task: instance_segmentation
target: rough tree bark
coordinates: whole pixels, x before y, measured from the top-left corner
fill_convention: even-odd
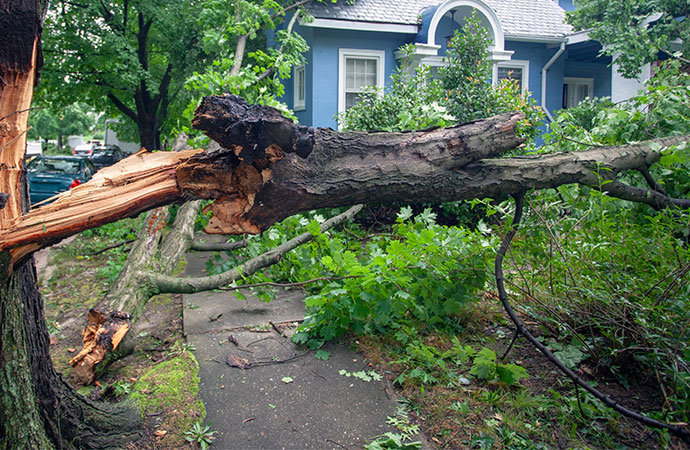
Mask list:
[[[91,402],[76,394],[53,369],[48,350],[49,342],[41,298],[36,285],[35,270],[32,258],[25,259],[21,264],[12,264],[9,251],[0,251],[0,449],[101,448],[117,446],[123,436],[130,437],[136,432],[138,414],[131,410],[107,408]],[[40,34],[43,14],[47,5],[34,0],[0,0],[0,114],[0,228],[5,229],[13,224],[28,205],[24,172],[24,155],[28,115],[34,85],[41,62],[40,49]]]

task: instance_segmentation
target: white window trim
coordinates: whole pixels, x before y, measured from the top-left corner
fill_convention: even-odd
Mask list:
[[[589,97],[591,100],[594,96],[594,78],[572,77],[563,77],[563,85],[570,84],[587,84],[589,88],[590,95]],[[576,104],[572,106],[577,106]]]
[[[518,68],[522,70],[521,89],[523,93],[528,92],[529,76],[529,60],[510,60],[508,61],[498,62],[493,65],[492,82],[494,85],[498,84],[498,67],[509,68]]]
[[[373,50],[340,48],[339,51],[338,101],[338,112],[345,112],[345,93],[346,67],[345,60],[347,57],[364,58],[374,58],[378,60],[377,65],[377,75],[376,88],[383,89],[384,85],[385,63],[385,51]]]
[[[302,111],[306,109],[306,73],[305,66],[301,65],[294,68],[293,93],[293,111]],[[303,76],[302,80],[304,84],[304,98],[299,99],[297,95],[299,91],[299,79],[298,74],[300,71],[303,72]]]

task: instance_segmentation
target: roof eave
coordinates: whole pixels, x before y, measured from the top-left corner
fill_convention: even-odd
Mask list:
[[[531,42],[537,43],[558,44],[566,42],[566,38],[563,36],[547,36],[539,35],[517,34],[505,34],[505,40],[508,41]]]
[[[300,21],[300,25],[307,27],[335,29],[357,31],[372,31],[411,34],[417,34],[419,30],[418,25],[360,21],[320,18],[316,18],[310,22],[304,22]]]

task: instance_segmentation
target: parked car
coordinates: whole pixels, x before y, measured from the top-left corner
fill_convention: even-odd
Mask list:
[[[87,157],[92,155],[96,147],[95,143],[91,143],[82,144],[78,145],[73,149],[72,154],[76,156],[87,156]]]
[[[27,166],[30,200],[32,205],[45,200],[59,193],[63,192],[87,181],[93,176],[95,169],[91,161],[86,158],[77,156],[36,156]]]
[[[122,159],[126,156],[118,146],[112,145],[103,146],[97,147],[89,158],[97,170],[110,165],[114,164]]]

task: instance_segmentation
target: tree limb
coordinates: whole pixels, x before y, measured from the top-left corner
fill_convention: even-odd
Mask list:
[[[340,133],[323,129],[314,130],[294,124],[272,108],[249,105],[234,96],[207,98],[197,112],[194,123],[224,148],[217,151],[189,150],[177,153],[139,153],[97,173],[92,180],[59,195],[54,203],[37,208],[0,231],[0,249],[12,248],[14,261],[45,245],[75,233],[165,204],[194,198],[217,199],[210,207],[213,214],[205,231],[217,234],[258,233],[276,222],[299,211],[364,203],[407,202],[440,202],[487,197],[496,198],[530,189],[554,188],[571,182],[599,188],[602,176],[653,165],[661,156],[648,142],[586,151],[504,159],[488,159],[518,145],[522,141],[514,135],[514,125],[524,117],[519,114],[507,114],[448,128],[402,133]],[[685,206],[688,200],[669,199],[661,194],[614,183],[602,185],[612,195],[662,206]],[[672,137],[653,141],[663,147],[688,141],[690,137]]]
[[[108,92],[107,96],[110,101],[124,114],[137,123],[138,115],[133,110],[126,105],[117,97],[111,92]]]
[[[307,232],[296,237],[267,252],[260,255],[230,270],[219,274],[206,277],[184,278],[173,277],[152,272],[139,272],[139,278],[146,281],[159,293],[194,293],[222,287],[245,276],[251,275],[261,269],[277,263],[284,254],[313,239],[313,235]],[[352,218],[362,209],[362,205],[356,205],[344,212],[324,222],[321,226],[321,231],[323,232]]]

